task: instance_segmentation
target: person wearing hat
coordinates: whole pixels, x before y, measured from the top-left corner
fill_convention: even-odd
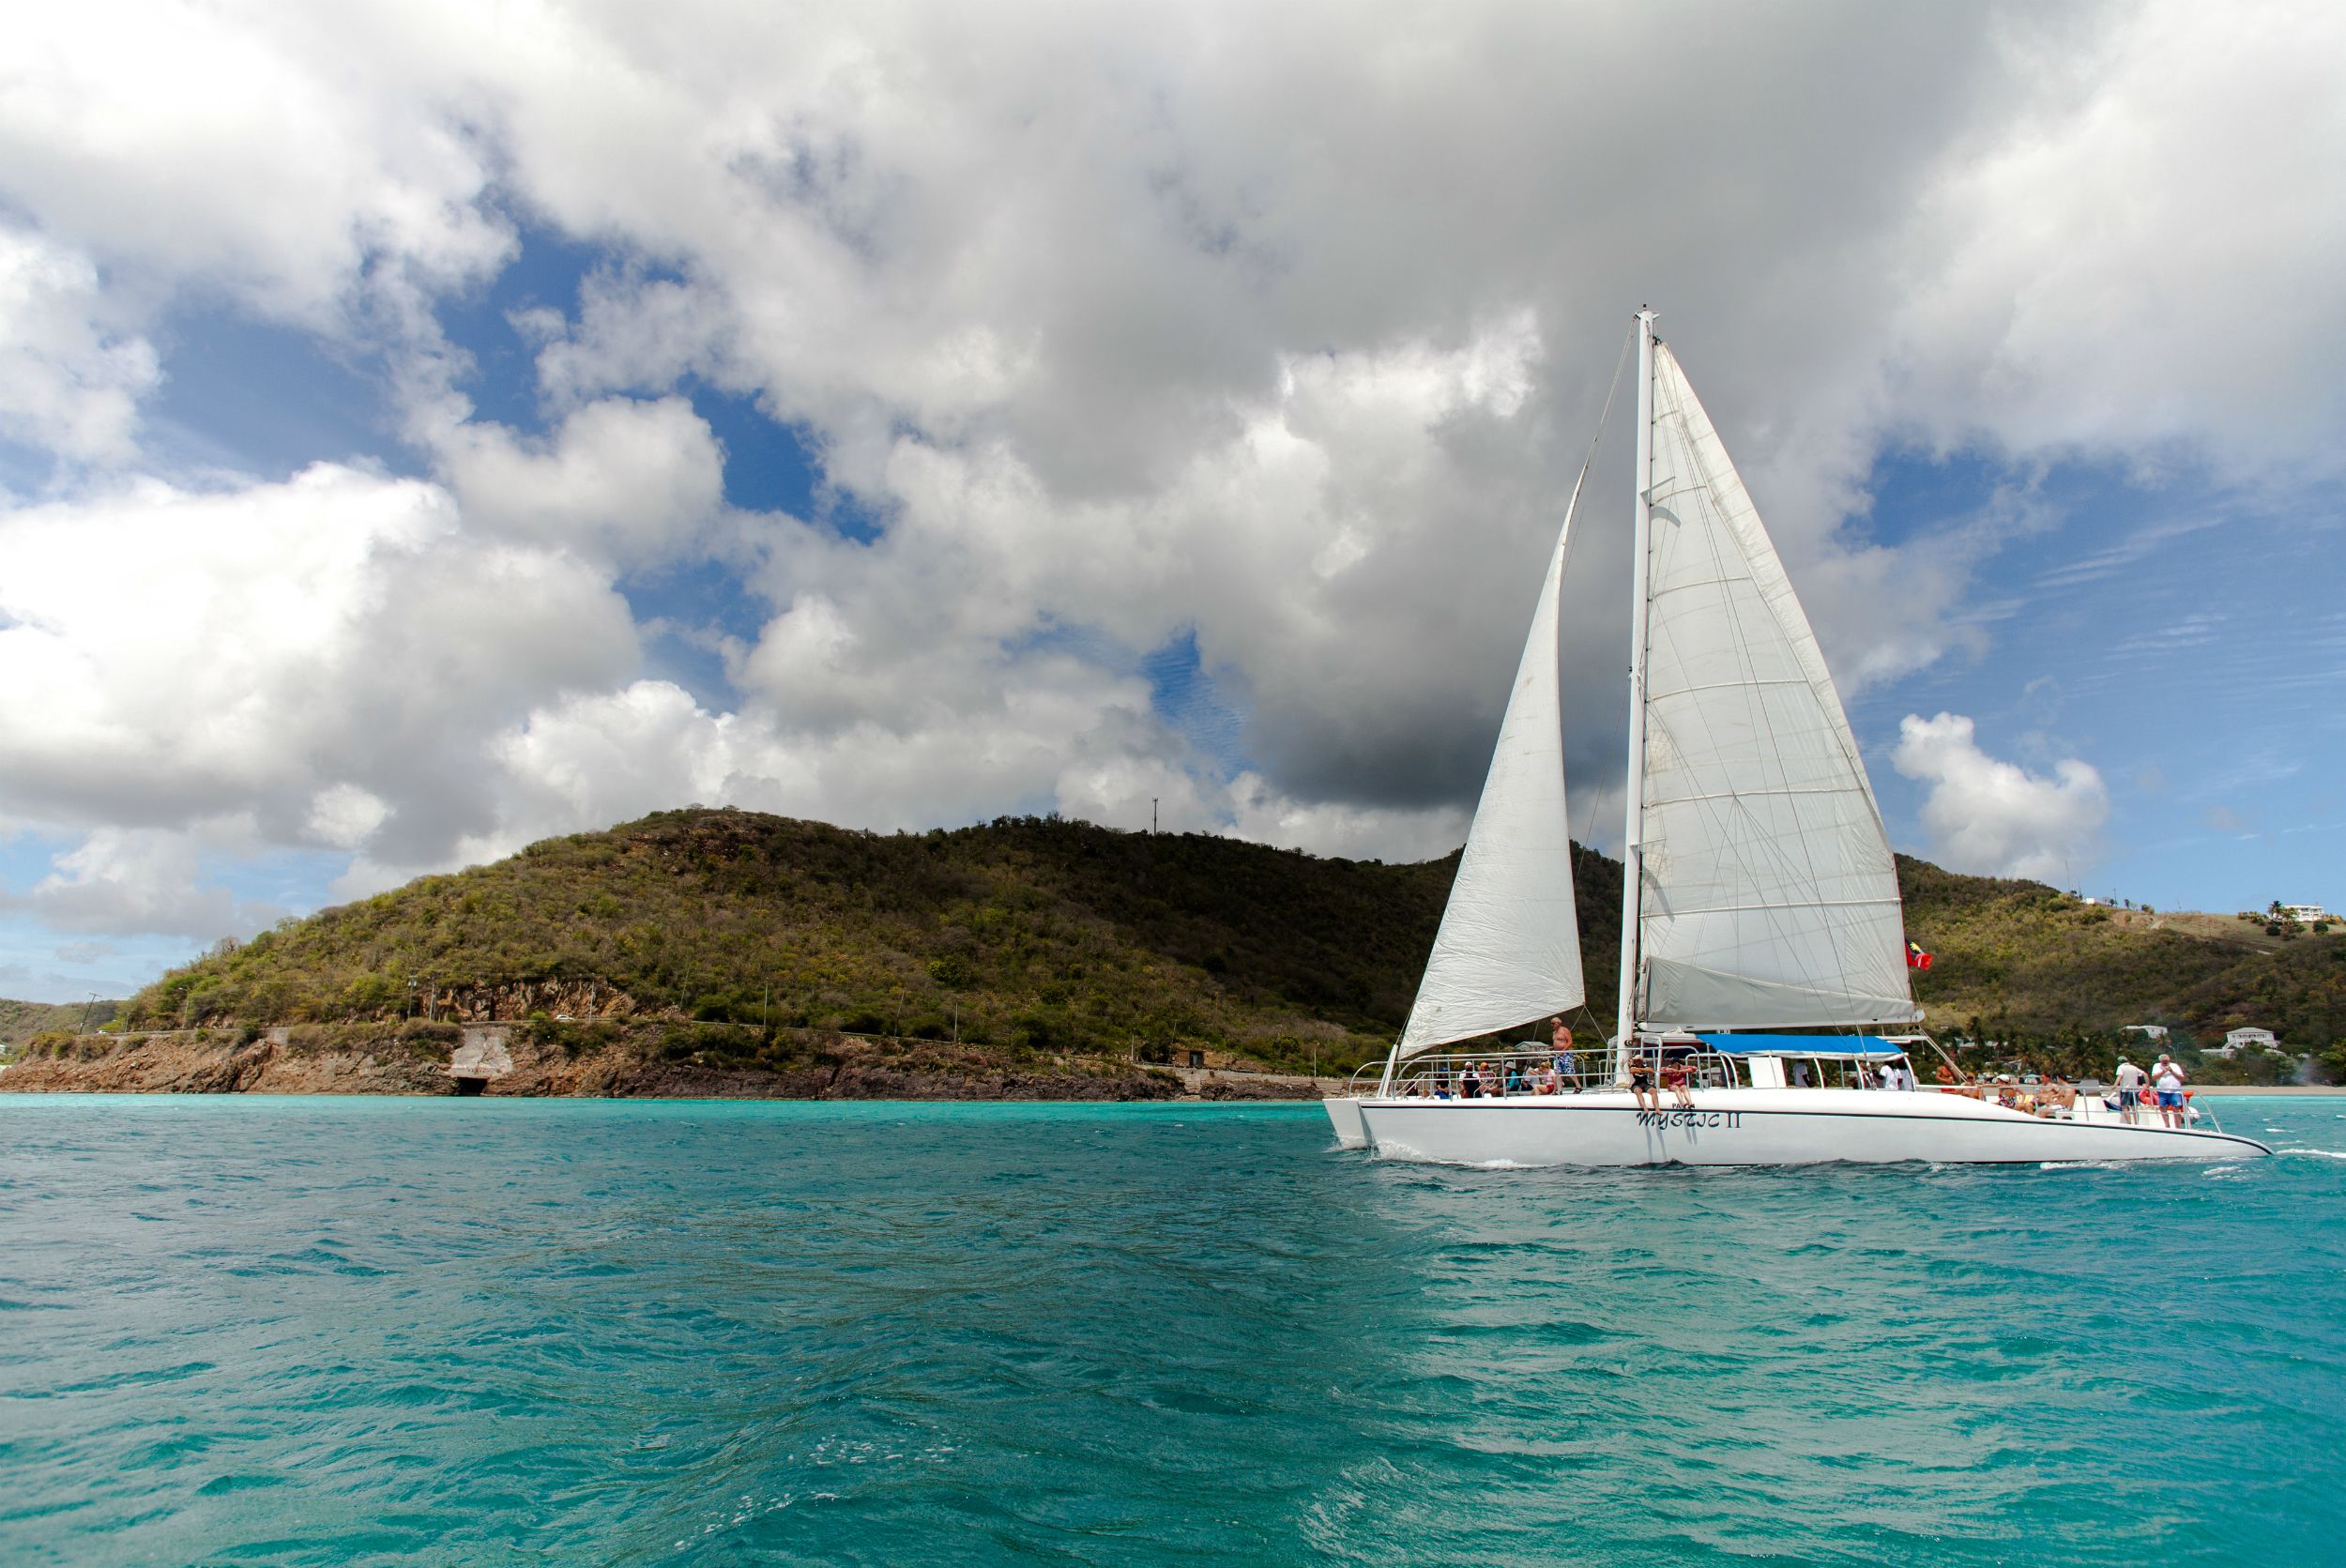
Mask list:
[[[2152,1074],[2162,1121],[2170,1128],[2183,1128],[2186,1122],[2183,1070],[2167,1053],[2161,1052]]]
[[[2143,1088],[2148,1076],[2143,1070],[2122,1057],[2113,1074],[2118,1089],[2120,1112],[2124,1119],[2129,1123],[2137,1121]]]

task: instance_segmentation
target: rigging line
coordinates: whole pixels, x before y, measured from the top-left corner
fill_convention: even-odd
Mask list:
[[[1634,319],[1623,340],[1600,413],[1600,417],[1573,490],[1576,500],[1599,451],[1622,377],[1636,343],[1638,329]],[[1563,577],[1568,572],[1571,555],[1577,540],[1569,527],[1571,519],[1568,513],[1559,573],[1558,594],[1561,601]],[[1592,838],[1598,797],[1592,789],[1587,818],[1580,843],[1587,853],[1593,854]],[[1596,1017],[1589,1004],[1585,982],[1583,996],[1577,1011],[1586,1017],[1592,1034],[1601,1040],[1605,1030],[1604,1022]],[[1577,922],[1578,902],[1576,886],[1574,902]],[[1567,861],[1570,866],[1568,819],[1567,822],[1568,849]]]
[[[1572,493],[1576,500],[1597,455],[1622,375],[1635,342],[1636,327],[1634,322],[1624,338],[1600,414],[1600,418]],[[1559,597],[1561,601],[1562,577],[1568,571],[1570,558],[1576,540],[1569,527],[1571,518],[1568,510],[1562,551],[1562,561],[1559,572]]]

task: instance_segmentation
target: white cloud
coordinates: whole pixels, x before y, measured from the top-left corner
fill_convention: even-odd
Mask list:
[[[449,432],[442,442],[441,458],[469,526],[570,550],[631,568],[658,564],[688,549],[713,519],[723,501],[723,454],[709,428],[681,397],[645,403],[611,398],[573,409],[548,441],[522,441],[503,426],[465,423]]]
[[[444,284],[480,277],[510,252],[510,228],[483,201],[489,167],[473,118],[486,104],[427,60],[429,20],[397,8],[340,9],[332,18],[304,7],[153,5],[132,0],[84,0],[70,6],[34,7],[11,17],[8,64],[0,78],[0,188],[54,236],[165,288],[186,282],[227,292],[258,314],[328,328],[344,322],[351,294],[371,264],[403,282]]]
[[[639,657],[626,608],[602,577],[566,555],[467,537],[450,497],[437,487],[321,464],[285,483],[191,492],[145,481],[80,503],[56,503],[0,515],[0,687],[23,695],[0,707],[0,814],[56,828],[179,827],[229,813],[251,814],[261,844],[347,844],[377,800],[389,814],[373,829],[417,856],[443,856],[458,834],[483,826],[495,804],[480,782],[481,751],[498,728],[568,691],[603,688],[632,673]]]
[[[312,799],[305,829],[306,836],[319,845],[339,849],[355,849],[362,845],[390,814],[390,805],[376,795],[356,784],[342,781],[318,791]]]
[[[249,818],[255,845],[349,851],[358,884],[685,799],[731,799],[888,827],[1058,806],[1132,826],[1146,818],[1393,857],[1447,848],[1460,832],[1540,566],[1632,307],[1653,300],[1747,476],[1846,688],[1897,677],[1989,636],[1961,601],[2003,520],[1884,547],[1844,522],[1885,438],[2156,463],[2182,449],[2279,490],[2336,465],[2346,220],[2331,190],[2343,12],[2272,11],[2250,25],[2188,5],[1719,9],[1691,45],[1678,15],[1634,5],[1385,13],[1331,5],[1097,10],[904,3],[690,8],[549,4],[154,7],[94,2],[28,12],[1,74],[0,433],[113,471],[0,519],[0,678],[34,698],[0,708],[0,818],[99,833]],[[165,311],[225,307],[388,353],[405,428],[440,483],[328,465],[280,485],[128,480]],[[476,293],[511,255],[519,219],[603,254],[571,312],[541,306],[523,322],[555,428],[540,435],[474,420],[433,310]],[[1576,798],[1599,799],[1618,776],[1627,480],[1620,438],[1596,474],[1574,561],[1564,645]],[[689,375],[795,423],[885,532],[854,543],[804,520],[728,511],[716,437],[678,393]],[[739,704],[727,712],[647,675],[618,577],[711,556],[740,565],[764,627],[720,648]],[[1241,725],[1245,776],[1228,781],[1152,712],[1139,656],[1185,634]],[[1908,738],[1942,797],[2014,791],[1975,745]],[[2091,771],[2031,780],[2016,795],[2085,814]],[[2023,823],[1964,852],[2006,868],[2041,852]],[[1655,116],[1649,61],[1668,55],[1675,111]]]
[[[78,460],[121,459],[131,455],[137,402],[160,379],[156,352],[145,337],[107,327],[110,311],[94,265],[40,236],[0,224],[0,435]]]
[[[2271,466],[2337,470],[2341,459],[2331,438],[2346,410],[2346,386],[2331,370],[2346,353],[2346,203],[2339,202],[2337,148],[2346,145],[2346,102],[2334,63],[2346,54],[2346,8],[2307,5],[2237,11],[2166,0],[2120,9],[2101,27],[2014,12],[2000,28],[2002,47],[2037,89],[1976,157],[1952,161],[1916,214],[1914,244],[1943,246],[1898,317],[1906,418],[1933,420],[1942,441],[1987,431],[2018,452],[2075,447],[2155,461],[2175,446],[2248,480],[2272,480]]]
[[[1401,811],[1299,800],[1273,793],[1258,775],[1242,773],[1232,784],[1236,835],[1284,847],[1296,847],[1329,856],[1388,859],[1403,862],[1433,859],[1458,847],[1466,838],[1470,813],[1461,809]]]
[[[226,887],[205,880],[201,860],[205,839],[250,842],[249,825],[230,820],[190,834],[152,830],[100,829],[89,834],[78,847],[56,858],[55,870],[22,896],[0,892],[0,906],[31,912],[52,930],[79,933],[157,934],[206,940],[268,924],[286,911],[263,902],[238,899]],[[99,954],[104,944],[77,944],[78,951]]]
[[[2107,789],[2097,769],[2075,757],[2057,762],[2048,778],[1987,754],[1976,743],[1972,719],[1943,711],[1933,718],[1905,716],[1892,761],[1899,773],[1929,786],[1921,814],[1935,858],[1954,870],[2074,884],[2079,869],[2089,864],[2110,811]]]

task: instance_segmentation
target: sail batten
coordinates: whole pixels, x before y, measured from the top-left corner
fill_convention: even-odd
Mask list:
[[[1915,1015],[1905,974],[1902,915],[1893,858],[1858,750],[1812,632],[1739,477],[1673,355],[1656,343],[1653,382],[1640,751],[1635,997],[1637,1022],[1660,1027],[1755,1028],[1912,1022]]]
[[[1584,1000],[1563,771],[1558,633],[1561,580],[1572,524],[1569,507],[1540,594],[1494,754],[1443,918],[1399,1047],[1401,1057],[1575,1008]]]

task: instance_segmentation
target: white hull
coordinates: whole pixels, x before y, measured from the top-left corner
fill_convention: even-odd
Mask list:
[[[1789,1165],[1834,1162],[2008,1163],[2212,1160],[2271,1153],[2255,1140],[2217,1132],[2181,1130],[2100,1119],[2069,1120],[2043,1118],[1961,1096],[1931,1092],[1731,1088],[1695,1090],[1693,1111],[1677,1108],[1666,1095],[1661,1113],[1642,1112],[1626,1091],[1451,1101],[1368,1098],[1347,1103],[1362,1126],[1362,1141],[1382,1157],[1463,1165],[1618,1166],[1674,1164],[1707,1165]],[[1331,1101],[1340,1141],[1346,1129]]]
[[[1331,1097],[1323,1100],[1323,1104],[1331,1119],[1339,1146],[1348,1149],[1365,1147],[1367,1139],[1361,1114],[1362,1101],[1357,1098]]]

